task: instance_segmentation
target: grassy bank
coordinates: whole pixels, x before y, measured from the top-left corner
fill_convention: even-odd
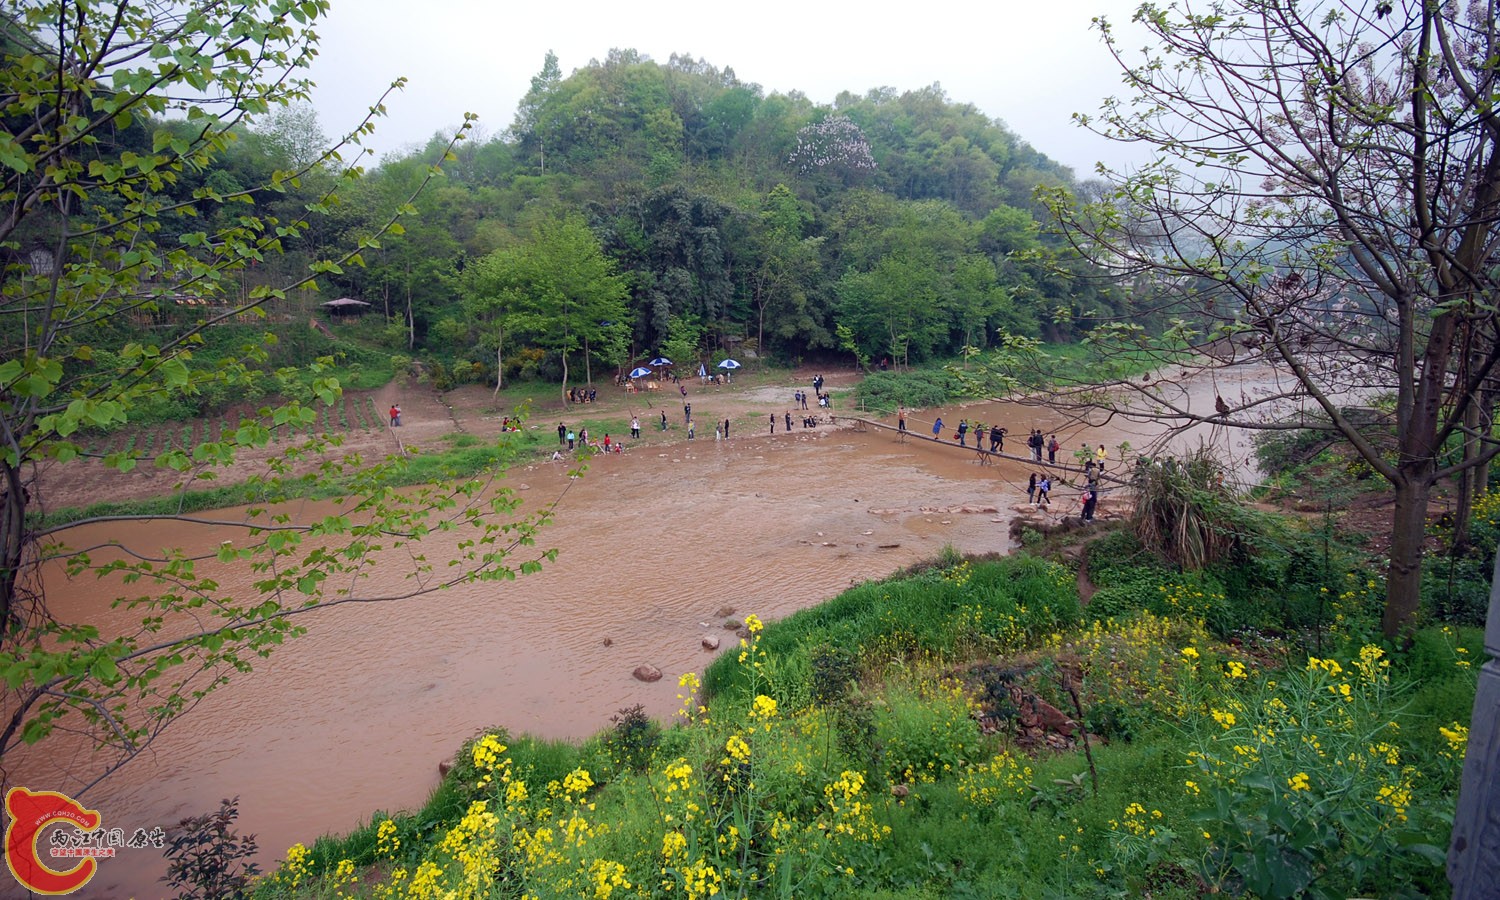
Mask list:
[[[471,435],[455,433],[443,437],[443,445],[381,460],[366,460],[356,456],[340,457],[335,449],[327,455],[327,467],[300,477],[270,473],[254,475],[240,482],[199,490],[183,490],[165,496],[52,510],[39,520],[40,527],[50,528],[107,516],[169,516],[255,504],[271,504],[300,499],[329,499],[349,496],[358,478],[370,479],[370,471],[377,466],[385,476],[384,485],[395,487],[431,484],[458,479],[468,479],[509,466],[519,459],[540,454],[544,448],[536,434],[510,432],[490,441]],[[324,439],[315,435],[307,440],[320,445]]]
[[[898,405],[927,409],[974,397],[1001,397],[1044,390],[1054,386],[1071,386],[1102,383],[1138,376],[1161,367],[1162,355],[1116,350],[1105,353],[1088,343],[1027,345],[1022,349],[1004,348],[971,357],[935,362],[904,371],[879,371],[868,374],[854,390],[854,406],[884,413],[894,412]]]
[[[292,848],[280,869],[254,886],[255,897],[897,897],[1198,896],[1206,890],[1270,896],[1443,895],[1442,864],[1481,646],[1478,630],[1435,623],[1405,649],[1372,642],[1381,585],[1357,566],[1338,573],[1333,616],[1315,626],[1286,619],[1286,605],[1263,602],[1274,590],[1322,591],[1326,572],[1307,579],[1281,569],[1279,585],[1215,575],[1179,576],[1144,558],[1127,534],[1099,543],[1090,568],[1108,608],[1080,605],[1071,568],[1032,556],[980,561],[951,557],[894,578],[865,585],[769,626],[746,616],[743,642],[697,677],[681,678],[682,713],[668,725],[622,710],[614,728],[580,744],[543,742],[494,729],[468,742],[427,806],[415,813],[379,814],[354,834]]]

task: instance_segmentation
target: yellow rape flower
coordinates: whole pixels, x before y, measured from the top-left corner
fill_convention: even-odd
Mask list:
[[[751,752],[750,746],[736,733],[730,737],[726,742],[725,748],[729,758],[740,764],[749,763]]]
[[[309,853],[307,849],[301,842],[293,844],[288,850],[283,870],[291,876],[290,886],[294,888],[298,886],[302,879],[309,871],[308,857]]]
[[[1442,755],[1457,759],[1464,759],[1467,747],[1469,728],[1454,720],[1449,726],[1439,726],[1439,731],[1448,743],[1448,749]]]
[[[376,851],[379,856],[393,859],[401,844],[396,823],[389,818],[382,821],[377,829],[377,844]]]
[[[590,867],[591,880],[594,900],[609,900],[616,889],[629,890],[634,886],[627,880],[625,867],[621,863],[603,859],[595,859]]]
[[[595,784],[587,770],[580,768],[574,770],[564,777],[562,785],[565,795],[583,797]]]

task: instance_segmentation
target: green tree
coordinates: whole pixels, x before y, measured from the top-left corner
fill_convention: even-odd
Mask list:
[[[674,316],[669,323],[668,335],[663,341],[660,347],[661,354],[674,361],[678,374],[686,375],[696,372],[697,364],[700,360],[703,338],[705,330],[702,325],[691,316]]]
[[[592,380],[592,365],[595,355],[610,364],[622,363],[625,352],[624,336],[628,333],[625,302],[626,283],[615,271],[614,263],[603,254],[599,241],[580,216],[539,221],[529,239],[513,247],[495,251],[476,263],[477,274],[468,281],[471,307],[487,316],[497,329],[506,328],[526,336],[537,345],[560,355],[563,393],[569,385],[569,354],[582,350],[588,382]]]
[[[1126,74],[1129,96],[1108,100],[1098,118],[1082,117],[1108,137],[1155,149],[1154,160],[1121,177],[1100,203],[1079,203],[1060,190],[1046,194],[1080,252],[1103,267],[1151,284],[1178,323],[1156,338],[1132,326],[1114,329],[1117,344],[1177,361],[1184,348],[1204,352],[1202,366],[1214,370],[1269,364],[1287,377],[1281,389],[1264,393],[1224,392],[1210,408],[1188,407],[1165,381],[1118,383],[1120,402],[1180,424],[1200,422],[1255,428],[1320,427],[1349,447],[1391,486],[1395,500],[1383,630],[1392,638],[1411,629],[1418,611],[1428,506],[1434,483],[1479,467],[1500,451],[1489,426],[1499,344],[1493,303],[1500,224],[1500,133],[1496,18],[1491,6],[1421,2],[1232,2],[1201,14],[1179,7],[1141,6],[1134,20],[1153,35],[1140,61],[1128,59],[1107,22],[1098,25]],[[1378,418],[1349,410],[1381,397],[1391,400],[1393,415]],[[1318,413],[1285,418],[1289,407]]]
[[[967,254],[958,260],[951,282],[947,303],[950,317],[963,348],[981,349],[988,346],[993,324],[1003,317],[1009,306],[1009,298],[996,282],[996,274],[993,264],[980,254]]]
[[[307,102],[297,102],[274,110],[256,133],[270,158],[279,168],[289,171],[313,169],[324,162],[330,143],[322,129],[315,109]]]
[[[757,316],[757,349],[766,353],[766,324],[769,316],[774,336],[784,342],[799,340],[809,346],[829,346],[829,337],[812,303],[815,286],[823,276],[819,254],[823,239],[802,237],[807,217],[798,200],[784,184],[778,184],[767,197],[761,215],[755,245],[756,257],[755,266],[749,280]]]
[[[546,171],[546,134],[538,129],[539,120],[543,106],[562,80],[558,57],[550,48],[545,55],[542,70],[531,79],[530,89],[518,105],[516,116],[510,130],[511,136],[521,144],[524,152],[534,147],[538,157],[538,170],[544,175]]]
[[[536,277],[531,256],[522,245],[497,250],[478,260],[466,269],[462,279],[464,322],[472,328],[455,328],[454,333],[478,331],[477,340],[482,347],[493,347],[496,357],[496,396],[504,383],[504,356],[507,336],[515,340],[527,337],[524,333],[517,333],[519,325],[538,320],[538,311],[534,306],[532,288]]]
[[[872,271],[864,273],[847,273],[838,283],[839,321],[848,327],[865,356],[888,355],[895,366],[908,366],[914,356],[919,360],[929,358],[943,344],[947,332],[946,318],[941,311],[942,279],[930,255],[897,252],[883,257]]]
[[[217,340],[216,325],[273,309],[317,275],[335,276],[378,245],[380,227],[347,237],[348,249],[282,286],[240,290],[239,277],[298,242],[335,198],[321,195],[297,218],[258,217],[253,202],[297,187],[310,172],[338,163],[337,147],[252,187],[194,177],[214,165],[251,125],[306,99],[310,84],[301,74],[315,53],[314,25],[328,12],[323,0],[248,0],[235,4],[107,4],[84,0],[31,0],[8,4],[0,83],[0,241],[6,268],[0,299],[0,667],[5,676],[0,714],[0,755],[61,730],[86,736],[97,750],[91,770],[63,788],[77,793],[135,754],[199,698],[300,632],[304,613],[333,606],[409,597],[478,578],[508,578],[534,568],[547,553],[513,566],[509,554],[530,543],[547,512],[514,518],[515,501],[475,480],[407,492],[391,490],[405,457],[377,463],[330,453],[331,440],[307,435],[279,454],[271,451],[272,430],[312,432],[318,414],[312,403],[336,400],[340,385],[315,370],[311,391],[246,418],[217,439],[147,457],[137,452],[93,453],[87,431],[129,425],[136,411],[162,401],[278,381],[264,371],[263,337],[227,361],[204,362],[196,348]],[[250,468],[248,450],[266,462],[242,487],[255,505],[229,525],[243,532],[205,557],[136,542],[153,530],[128,524],[169,517],[189,527],[213,520],[184,514],[110,517],[116,537],[106,552],[70,546],[75,529],[100,518],[49,525],[44,465],[54,478],[92,457],[122,473],[145,461],[178,474],[183,504],[189,487]],[[43,567],[114,586],[136,625],[108,632],[92,620],[62,621],[48,606]],[[307,479],[349,491],[340,512],[311,523],[296,522],[273,505],[305,489]],[[438,572],[414,549],[417,538],[451,529],[463,535],[455,568]],[[413,564],[409,581],[388,594],[367,590],[363,574],[385,559]],[[225,587],[211,569],[241,566],[255,573],[247,594]],[[369,119],[337,146],[346,149],[373,128]]]

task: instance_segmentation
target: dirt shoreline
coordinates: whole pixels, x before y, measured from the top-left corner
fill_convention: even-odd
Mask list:
[[[731,439],[769,433],[769,414],[778,415],[776,433],[784,433],[784,414],[791,412],[795,432],[802,432],[801,413],[792,400],[796,389],[810,392],[813,375],[824,375],[827,391],[847,392],[863,378],[856,372],[804,369],[744,374],[730,385],[703,385],[697,377],[684,378],[679,385],[664,379],[657,391],[631,394],[613,383],[595,383],[596,403],[567,404],[557,385],[537,385],[538,395],[530,400],[531,415],[525,427],[541,436],[543,448],[552,448],[548,439],[559,422],[577,427],[579,421],[613,418],[620,424],[609,432],[612,442],[625,439],[627,453],[687,442],[682,404],[692,402],[697,441],[714,440],[714,425],[727,419],[731,421]],[[404,379],[371,391],[349,391],[325,418],[339,420],[326,432],[339,438],[338,454],[356,452],[367,458],[380,458],[407,448],[441,447],[440,441],[449,434],[466,434],[488,439],[500,435],[504,419],[516,411],[496,406],[490,388],[470,384],[442,393],[414,379]],[[38,464],[36,493],[46,511],[85,507],[102,502],[129,502],[170,496],[182,489],[205,489],[242,482],[256,474],[270,474],[269,463],[300,440],[280,435],[264,448],[241,450],[232,469],[211,470],[214,478],[195,480],[144,459],[127,474],[106,467],[100,458],[80,459],[64,464],[48,461]],[[221,416],[125,430],[96,440],[99,448],[118,449],[128,445],[158,448],[188,432],[197,443],[213,435],[216,422],[237,420],[242,411],[235,407]],[[641,440],[629,440],[629,423],[633,412],[641,419]],[[402,427],[392,428],[386,421],[390,407],[400,404]],[[806,415],[818,415],[824,430],[831,410],[818,410],[814,398]],[[320,460],[309,460],[293,468],[295,472],[312,471]],[[668,430],[660,430],[661,412],[667,413]],[[590,439],[601,440],[605,434],[596,431]]]

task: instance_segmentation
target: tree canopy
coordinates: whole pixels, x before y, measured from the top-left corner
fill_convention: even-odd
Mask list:
[[[493,251],[508,251],[533,230],[535,220],[580,215],[626,284],[627,346],[619,358],[588,360],[618,366],[655,352],[685,318],[699,322],[697,354],[706,357],[730,345],[782,360],[839,352],[835,332],[850,304],[848,286],[920,257],[927,281],[946,298],[923,311],[923,337],[901,359],[913,362],[956,354],[967,344],[987,346],[998,328],[1055,339],[1076,339],[1095,321],[1128,310],[1126,296],[1086,277],[1100,275],[1052,231],[1032,192],[1039,183],[1073,191],[1073,175],[971,106],[950,101],[939,85],[903,93],[881,88],[818,106],[799,93],[771,94],[704,60],[675,55],[662,64],[632,50],[616,50],[567,74],[556,54],[548,54],[508,129],[490,140],[461,147],[440,188],[418,200],[422,214],[392,246],[421,245],[414,266],[386,251],[328,281],[344,294],[385,296],[398,284],[410,347],[455,354],[457,362],[475,363],[498,383],[506,375],[491,368],[522,365],[520,355],[497,361],[494,336],[478,335],[459,347],[428,332],[472,298],[464,269]],[[431,158],[434,147],[387,162],[363,179],[373,196]],[[865,357],[890,356],[890,335],[858,326],[851,331]],[[563,352],[547,347],[542,374],[561,379]],[[963,294],[963,301],[946,302],[949,290]]]
[[[404,455],[380,462],[336,451],[337,439],[315,434],[316,405],[336,399],[341,389],[321,362],[306,369],[309,379],[275,378],[269,327],[238,348],[222,346],[232,323],[281,314],[291,294],[363,263],[433,174],[425,168],[382,194],[365,216],[339,218],[339,192],[361,174],[340,159],[372,126],[369,120],[331,147],[306,145],[319,132],[304,106],[309,84],[301,75],[315,51],[314,26],[328,10],[323,0],[249,0],[236,4],[105,4],[84,0],[8,3],[0,71],[0,244],[6,276],[0,291],[0,506],[0,756],[61,731],[82,735],[97,753],[64,789],[75,795],[147,747],[159,732],[210,691],[301,631],[304,613],[333,606],[415,596],[474,579],[505,579],[536,568],[546,551],[512,562],[548,516],[546,508],[520,515],[510,495],[474,478],[399,493],[391,488],[408,462]],[[54,522],[40,469],[74,466],[90,456],[123,473],[145,462],[177,476],[178,507],[157,515],[76,517]],[[265,395],[264,380],[276,381],[281,397],[188,449],[91,451],[88,432],[128,425],[163,403]],[[96,578],[129,623],[120,629],[58,615],[46,596],[48,574]],[[252,505],[219,521],[183,509],[188,487],[211,485],[231,468],[252,473],[238,496]],[[242,534],[207,551],[159,546],[149,525],[166,518],[185,528],[214,523]],[[343,496],[315,521],[296,520],[277,506],[308,483],[339,489]],[[435,570],[415,546],[439,533],[459,534],[452,568]],[[371,589],[367,579],[379,559],[403,559],[407,580],[390,589]],[[124,520],[101,546],[78,535],[91,522]],[[245,590],[227,588],[218,575],[224,565],[254,573]],[[273,447],[298,429],[304,436]]]
[[[1124,70],[1127,93],[1084,122],[1109,137],[1156,148],[1153,162],[1117,176],[1117,186],[1093,204],[1053,189],[1049,200],[1078,253],[1146,289],[1173,326],[1154,330],[1123,321],[1094,333],[1099,345],[1158,355],[1159,361],[1217,370],[1270,366],[1291,376],[1282,390],[1246,394],[1225,390],[1210,409],[1189,407],[1173,381],[1125,380],[1080,400],[1159,416],[1180,424],[1203,422],[1254,428],[1318,428],[1344,442],[1393,487],[1395,502],[1384,629],[1391,637],[1411,628],[1418,605],[1429,496],[1439,479],[1471,476],[1500,450],[1491,432],[1500,346],[1493,300],[1500,224],[1500,123],[1495,114],[1498,26],[1490,5],[1381,2],[1240,2],[1141,7],[1133,19],[1154,37],[1141,58],[1128,56],[1108,22],[1097,23]],[[1465,502],[1486,479],[1476,477],[1464,484]]]

